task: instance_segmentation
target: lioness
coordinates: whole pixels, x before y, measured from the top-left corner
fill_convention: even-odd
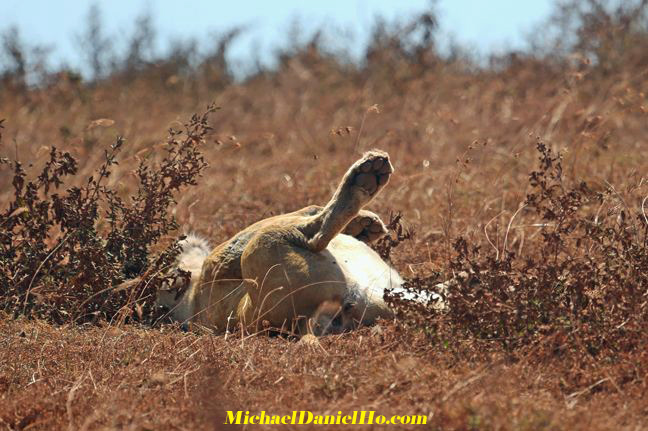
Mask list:
[[[240,324],[251,330],[268,327],[295,333],[335,333],[354,328],[359,324],[370,325],[379,317],[390,318],[394,315],[383,299],[385,288],[398,289],[403,281],[397,271],[387,264],[367,244],[386,234],[386,227],[377,215],[362,208],[370,202],[388,182],[393,171],[387,152],[373,150],[366,153],[348,169],[332,198],[325,207],[310,206],[294,212],[262,220],[248,227],[210,252],[206,241],[191,235],[182,243],[183,251],[178,260],[178,267],[191,273],[191,279],[177,277],[171,288],[158,292],[158,304],[169,308],[173,318],[181,322],[193,322],[223,332]]]

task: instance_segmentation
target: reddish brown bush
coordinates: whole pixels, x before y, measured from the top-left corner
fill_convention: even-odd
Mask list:
[[[117,163],[117,156],[125,142],[121,137],[105,152],[103,164],[81,187],[72,186],[61,195],[57,191],[67,177],[78,174],[78,162],[70,154],[51,147],[49,159],[36,179],[29,180],[22,164],[17,160],[1,159],[4,166],[13,168],[14,197],[0,218],[1,253],[0,258],[0,282],[4,287],[1,298],[3,310],[15,314],[33,314],[59,322],[101,318],[111,320],[119,310],[129,315],[136,309],[141,320],[143,310],[150,311],[154,291],[166,274],[166,270],[179,251],[176,243],[152,257],[152,249],[162,236],[177,228],[177,222],[167,211],[174,202],[174,194],[186,185],[194,185],[206,163],[198,147],[208,132],[207,117],[215,108],[211,105],[202,116],[194,115],[183,132],[172,129],[163,148],[164,156],[157,166],[142,159],[136,170],[137,192],[125,201],[116,190],[104,185]],[[115,288],[120,282],[140,275],[142,281],[126,290]],[[106,227],[100,230],[101,219],[107,220]]]

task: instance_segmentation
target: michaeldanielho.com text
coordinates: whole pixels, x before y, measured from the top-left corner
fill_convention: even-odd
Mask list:
[[[226,411],[225,424],[249,425],[300,425],[304,424],[329,425],[370,425],[374,424],[383,425],[383,424],[404,425],[418,424],[425,425],[427,421],[427,417],[422,415],[402,415],[386,416],[377,414],[373,411],[357,411],[344,415],[340,411],[335,415],[323,415],[315,414],[309,411],[294,411],[289,415],[278,415],[268,414],[264,411],[251,416],[249,411]]]

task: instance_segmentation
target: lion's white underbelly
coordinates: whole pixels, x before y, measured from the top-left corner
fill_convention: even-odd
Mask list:
[[[440,299],[439,295],[424,292],[414,293],[406,290],[402,287],[403,279],[395,269],[388,264],[372,249],[366,244],[348,235],[338,234],[329,244],[327,249],[335,258],[338,264],[343,270],[347,284],[351,289],[357,289],[359,293],[365,296],[370,302],[384,304],[384,291],[389,289],[395,294],[400,294],[403,299],[419,302],[426,304],[432,299]]]
[[[396,270],[389,265],[372,249],[364,243],[348,235],[338,234],[329,244],[327,249],[334,257],[345,276],[347,286],[351,289],[357,289],[360,294],[366,297],[368,301],[375,303],[384,303],[383,296],[386,289],[400,289],[403,280]]]

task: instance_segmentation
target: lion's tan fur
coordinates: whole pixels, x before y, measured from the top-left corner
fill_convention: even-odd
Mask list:
[[[194,238],[186,239],[177,266],[192,273],[190,284],[181,298],[161,294],[159,303],[173,308],[172,313],[177,320],[198,323],[221,333],[240,324],[252,330],[270,327],[296,332],[325,333],[348,329],[359,324],[369,324],[379,317],[392,317],[392,312],[383,301],[382,294],[385,288],[401,286],[400,276],[365,244],[383,235],[386,229],[376,214],[361,209],[387,184],[393,168],[386,153],[374,150],[367,153],[350,167],[330,201],[324,207],[310,206],[295,212],[264,219],[250,226],[215,248],[206,257],[204,244]]]

